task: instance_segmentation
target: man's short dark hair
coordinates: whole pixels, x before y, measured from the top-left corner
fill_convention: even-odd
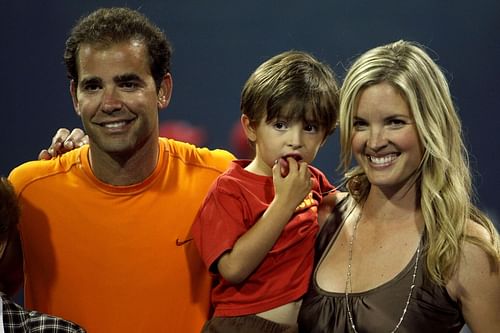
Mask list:
[[[158,90],[165,75],[170,72],[170,59],[172,51],[171,46],[164,33],[146,17],[137,11],[127,8],[101,8],[88,15],[81,18],[72,29],[70,35],[67,40],[64,55],[64,61],[66,66],[68,77],[78,83],[78,76],[77,59],[80,45],[84,43],[89,44],[97,44],[103,46],[107,46],[126,41],[133,40],[138,40],[144,42],[149,56],[149,63],[151,72]]]

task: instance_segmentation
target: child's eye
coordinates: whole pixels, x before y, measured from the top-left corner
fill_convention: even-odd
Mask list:
[[[314,124],[307,124],[304,126],[304,130],[307,132],[315,133],[318,132],[318,126]]]
[[[278,130],[282,130],[287,128],[285,127],[287,127],[285,122],[281,121],[276,121],[273,125],[274,128]]]

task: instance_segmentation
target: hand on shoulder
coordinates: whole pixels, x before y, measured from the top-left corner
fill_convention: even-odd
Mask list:
[[[55,135],[53,136],[51,145],[46,149],[41,150],[38,156],[38,160],[48,160],[59,155],[60,155],[89,143],[89,139],[82,129],[76,128],[71,131],[65,128],[59,128]]]

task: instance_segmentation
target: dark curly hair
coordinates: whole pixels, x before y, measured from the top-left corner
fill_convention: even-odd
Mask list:
[[[77,59],[80,45],[84,43],[93,44],[98,44],[106,46],[133,39],[143,41],[146,45],[149,56],[149,62],[151,73],[155,81],[158,90],[164,75],[170,72],[170,61],[172,48],[164,33],[147,18],[142,14],[137,11],[127,8],[101,8],[88,15],[81,18],[73,28],[67,40],[64,55],[64,61],[66,66],[68,77],[78,83],[78,78]]]
[[[0,235],[5,234],[10,228],[14,226],[18,223],[20,215],[20,211],[16,194],[11,184],[7,178],[1,176],[0,181]]]

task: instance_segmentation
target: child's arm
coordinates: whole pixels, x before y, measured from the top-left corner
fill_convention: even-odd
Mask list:
[[[221,256],[218,261],[217,266],[219,273],[228,281],[235,284],[242,282],[254,271],[271,249],[279,237],[283,229],[290,219],[293,214],[295,209],[310,191],[312,184],[311,177],[306,163],[296,161],[292,158],[288,158],[290,170],[286,177],[281,177],[279,164],[274,165],[273,170],[273,179],[275,190],[275,197],[260,219],[243,235],[237,240],[232,249]]]

